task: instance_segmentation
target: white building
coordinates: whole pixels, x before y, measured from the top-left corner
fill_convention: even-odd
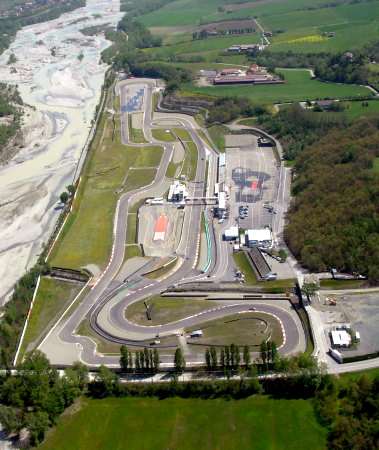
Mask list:
[[[263,229],[250,229],[246,231],[246,238],[247,242],[246,242],[249,247],[258,247],[269,248],[273,246],[272,238],[272,234],[271,229],[265,228]]]
[[[235,240],[239,238],[239,230],[238,226],[234,226],[229,228],[224,231],[224,237],[226,241],[230,241]]]
[[[183,202],[188,195],[188,193],[185,185],[181,183],[177,180],[175,180],[170,186],[168,196],[168,201],[171,202]]]
[[[335,347],[349,347],[351,344],[351,335],[344,329],[340,330],[332,330],[331,333],[331,337],[332,345]]]

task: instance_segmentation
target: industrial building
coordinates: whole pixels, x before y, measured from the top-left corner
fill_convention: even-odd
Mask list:
[[[249,229],[245,232],[246,238],[246,244],[250,247],[271,248],[273,244],[272,233],[268,227],[263,229]]]
[[[279,84],[284,83],[284,81],[268,72],[266,69],[255,64],[253,64],[245,71],[239,68],[230,68],[221,70],[216,76],[213,80],[213,85],[230,84]]]
[[[188,195],[188,193],[185,185],[181,183],[177,180],[175,180],[170,186],[168,196],[168,200],[169,202],[178,203],[184,202],[184,201]]]

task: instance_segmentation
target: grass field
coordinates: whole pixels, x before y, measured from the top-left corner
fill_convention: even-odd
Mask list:
[[[20,353],[20,358],[26,350],[29,344],[38,344],[43,334],[47,332],[48,325],[65,309],[83,287],[81,284],[44,277],[42,277],[39,286],[24,338]]]
[[[129,244],[134,244],[138,241],[136,241],[137,235],[137,214],[133,213],[129,213],[127,219],[127,236],[126,243]]]
[[[218,56],[220,52],[222,52],[232,45],[241,44],[251,44],[258,43],[260,39],[260,36],[258,33],[248,34],[234,36],[218,37],[214,37],[206,39],[196,40],[192,40],[192,36],[190,35],[187,41],[171,45],[165,45],[159,48],[154,48],[144,51],[150,55],[152,59],[166,59],[175,55],[179,55],[183,57],[191,55],[195,55],[200,56],[206,59],[213,55]]]
[[[320,288],[323,289],[331,289],[335,290],[342,289],[353,289],[360,288],[366,284],[367,282],[364,280],[339,280],[327,279],[324,279],[320,280]]]
[[[171,132],[164,129],[152,129],[152,134],[153,138],[159,141],[166,142],[172,142],[176,140],[176,139]]]
[[[151,279],[157,279],[162,277],[172,271],[173,269],[176,265],[178,261],[178,257],[175,257],[170,260],[155,270],[144,275],[148,278]]]
[[[342,114],[345,114],[348,120],[353,120],[359,118],[367,117],[371,117],[375,115],[379,116],[379,100],[370,100],[372,101],[364,102],[357,101],[351,102],[342,102],[345,108]]]
[[[138,256],[143,256],[142,251],[140,245],[135,244],[125,245],[125,253],[124,260],[130,259],[130,258]]]
[[[113,128],[111,119],[103,115],[97,130],[95,138],[88,159],[84,168],[76,199],[73,204],[73,210],[68,219],[64,228],[60,239],[52,252],[49,262],[53,265],[61,267],[80,268],[91,263],[104,267],[110,253],[112,240],[113,217],[118,197],[116,193],[134,189],[150,183],[154,177],[157,170],[152,167],[158,167],[163,151],[161,147],[151,146],[140,148],[122,145],[120,141],[120,131],[118,122],[112,142]]]
[[[185,143],[185,157],[181,172],[181,175],[185,175],[187,180],[194,180],[196,174],[198,155],[198,151],[196,146],[194,142],[190,141]]]
[[[245,280],[246,284],[251,285],[256,285],[257,283],[257,279],[255,274],[244,252],[240,252],[236,253],[233,253],[233,258],[235,263],[238,268],[245,276]]]
[[[214,308],[218,306],[217,302],[201,299],[193,299],[181,297],[165,297],[155,296],[145,300],[152,307],[151,312],[151,320],[148,320],[146,316],[146,309],[143,301],[136,302],[128,307],[126,311],[126,318],[137,324],[144,325],[158,325],[173,322],[199,312]]]
[[[241,346],[248,345],[252,347],[259,347],[263,340],[271,339],[279,347],[283,341],[283,337],[279,321],[270,315],[258,312],[247,312],[243,314],[234,314],[221,319],[217,319],[199,324],[185,331],[190,332],[201,328],[204,336],[197,338],[194,342],[195,344],[212,345],[216,345],[220,346],[233,344]]]
[[[373,170],[375,173],[379,174],[379,157],[376,157],[374,161]]]
[[[374,95],[368,88],[355,85],[328,83],[310,79],[310,74],[308,70],[300,70],[280,69],[280,71],[285,77],[286,83],[282,85],[263,85],[221,86],[199,87],[189,84],[183,87],[184,93],[195,93],[216,96],[239,96],[251,99],[259,104],[280,103],[299,101],[303,100],[330,99],[340,99],[352,97],[365,97]]]
[[[219,151],[220,152],[225,152],[225,134],[228,134],[228,130],[225,126],[221,125],[214,125],[210,127],[207,130],[214,144]]]
[[[148,142],[146,140],[142,129],[134,128],[133,129],[131,116],[129,113],[128,118],[128,128],[130,141],[134,143],[144,143]]]
[[[179,138],[184,141],[191,141],[191,137],[187,130],[186,130],[182,128],[173,128],[173,133]]]
[[[45,442],[38,448],[42,450],[154,450],[217,450],[235,450],[239,449],[260,450],[302,450],[306,449],[319,450],[326,448],[326,430],[318,424],[310,400],[275,400],[265,396],[255,396],[241,400],[227,400],[221,399],[209,400],[176,398],[161,400],[150,398],[109,398],[101,400],[82,399],[80,408],[76,407],[61,417],[55,430],[50,433]]]

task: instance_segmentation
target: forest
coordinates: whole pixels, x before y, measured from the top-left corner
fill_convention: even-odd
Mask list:
[[[379,118],[360,120],[345,128],[333,128],[321,138],[305,148],[296,156],[292,189],[294,197],[288,215],[288,222],[285,232],[285,238],[291,250],[304,266],[313,271],[323,271],[334,268],[344,271],[366,275],[372,284],[379,283],[379,174],[374,168],[375,158],[379,156]]]
[[[282,107],[277,114],[262,114],[257,117],[257,121],[258,125],[268,132],[276,136],[281,142],[283,146],[285,159],[292,160],[301,153],[303,149],[322,137],[325,133],[334,128],[344,128],[347,124],[344,116],[329,112],[325,113],[316,113],[311,110],[305,109],[298,104],[294,104],[287,107]]]

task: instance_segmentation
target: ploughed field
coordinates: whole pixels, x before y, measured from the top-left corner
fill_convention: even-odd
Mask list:
[[[101,400],[81,399],[80,408],[74,408],[63,415],[55,428],[39,448],[43,450],[108,450],[165,450],[169,449],[182,450],[231,450],[237,449],[264,450],[302,450],[308,448],[313,450],[324,449],[326,445],[326,430],[318,424],[310,400],[275,400],[265,396],[254,396],[243,400],[227,400],[221,399],[209,400],[176,398],[161,400],[153,398],[108,398]]]

